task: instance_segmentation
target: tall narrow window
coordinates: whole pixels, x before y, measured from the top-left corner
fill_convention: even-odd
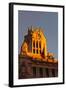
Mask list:
[[[45,48],[43,48],[43,52],[42,52],[44,56],[45,59]]]
[[[33,49],[33,53],[35,53],[35,49]]]
[[[33,48],[35,48],[35,41],[33,41]]]
[[[40,55],[41,53],[41,48],[40,50]]]
[[[36,41],[36,48],[38,48],[38,41]]]
[[[52,76],[55,77],[55,69],[52,69]]]
[[[38,48],[36,51],[37,55],[38,53]]]
[[[46,70],[46,77],[49,77],[49,71],[47,67]]]
[[[39,43],[39,48],[41,48],[41,40]]]
[[[33,67],[33,77],[36,77],[36,67]]]
[[[43,68],[39,68],[40,77],[43,77]]]

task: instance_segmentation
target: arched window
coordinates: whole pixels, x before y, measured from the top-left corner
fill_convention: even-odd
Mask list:
[[[41,48],[41,40],[39,43],[39,48]]]
[[[33,49],[33,53],[35,53],[35,49]]]
[[[36,51],[37,55],[38,53],[38,48]]]
[[[33,41],[33,48],[35,48],[35,41]]]
[[[36,41],[36,48],[38,48],[38,41]]]

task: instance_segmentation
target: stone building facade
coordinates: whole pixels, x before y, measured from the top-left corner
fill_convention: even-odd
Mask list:
[[[30,27],[32,28],[28,28],[28,32],[27,35],[24,36],[24,40],[22,44],[21,49],[19,56],[19,79],[34,78],[40,78],[44,77],[42,78],[51,77],[57,77],[58,75],[58,59],[57,61],[54,57],[54,54],[53,53],[49,53],[47,50],[47,40],[42,29],[43,28]]]

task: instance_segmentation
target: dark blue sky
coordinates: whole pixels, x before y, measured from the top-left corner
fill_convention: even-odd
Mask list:
[[[44,29],[44,32],[47,39],[47,44],[48,52],[53,52],[54,53],[56,58],[58,58],[58,13],[56,12],[45,12],[31,11],[18,11],[18,50],[19,48],[18,52],[20,52],[20,48],[22,43],[24,39],[24,35],[26,35],[28,30],[26,29],[31,26],[36,27],[40,27]]]

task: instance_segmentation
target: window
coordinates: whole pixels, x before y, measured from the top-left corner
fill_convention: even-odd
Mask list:
[[[39,43],[39,48],[41,48],[41,40]]]
[[[38,48],[38,41],[36,41],[36,48]]]
[[[49,71],[47,67],[46,70],[46,76],[49,77]]]
[[[38,48],[36,51],[37,55],[38,53]]]
[[[36,67],[33,67],[33,76],[36,77]]]
[[[35,41],[33,41],[33,46],[35,49]]]
[[[33,53],[35,53],[35,49],[33,49]]]
[[[52,76],[55,77],[55,69],[52,69]]]
[[[43,77],[43,68],[39,68],[40,77]]]
[[[39,54],[40,53],[41,55],[41,41],[36,40],[38,41],[33,40],[33,48],[32,46],[33,53]]]
[[[41,51],[40,49],[40,53],[41,55]]]

